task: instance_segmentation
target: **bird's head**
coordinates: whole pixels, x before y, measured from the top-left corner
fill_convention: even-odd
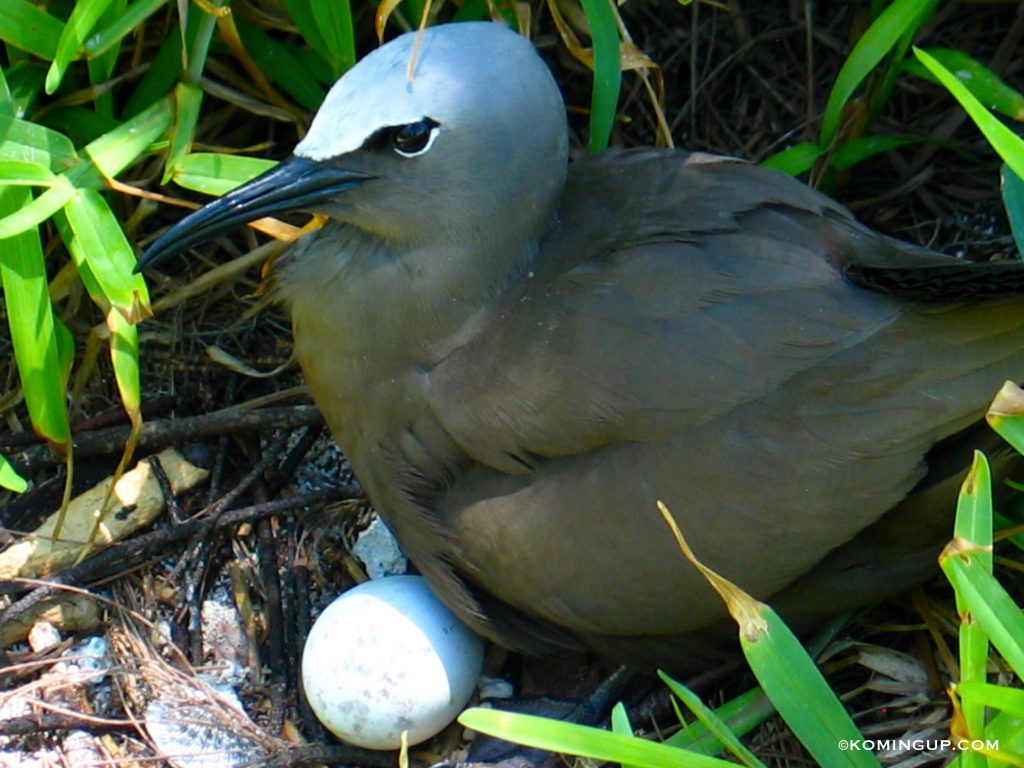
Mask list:
[[[408,69],[416,44],[416,33],[407,33],[369,54],[334,85],[293,155],[274,168],[188,216],[155,241],[140,262],[140,268],[243,223],[269,215],[298,211],[321,213],[387,240],[412,243],[485,241],[496,236],[512,239],[539,238],[555,215],[566,172],[567,138],[563,102],[553,78],[529,41],[499,25],[481,22],[444,25],[424,31],[411,78]]]

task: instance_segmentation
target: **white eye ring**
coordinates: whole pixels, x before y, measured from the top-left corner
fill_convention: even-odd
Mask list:
[[[421,156],[430,150],[440,132],[440,125],[431,120],[429,121],[430,129],[425,143],[421,147],[414,149],[403,149],[397,142],[397,137],[393,147],[394,151],[402,157],[411,158]]]

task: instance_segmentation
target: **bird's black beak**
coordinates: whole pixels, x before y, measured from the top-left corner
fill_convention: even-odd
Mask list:
[[[210,239],[232,227],[274,214],[298,211],[312,211],[318,208],[318,204],[338,193],[368,180],[370,176],[300,157],[292,156],[254,179],[182,219],[154,241],[140,259],[135,269],[135,273],[154,265],[168,256]]]

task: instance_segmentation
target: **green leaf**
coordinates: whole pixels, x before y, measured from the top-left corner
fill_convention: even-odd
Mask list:
[[[203,98],[203,92],[198,86],[185,82],[179,82],[175,89],[175,125],[171,135],[171,141],[165,164],[165,172],[161,183],[166,184],[170,181],[177,166],[191,149],[196,127]]]
[[[1001,167],[1001,187],[1004,206],[1006,211],[1018,253],[1018,258],[1024,258],[1024,180],[1004,163]]]
[[[46,165],[30,162],[11,160],[0,161],[0,184],[7,185],[32,186],[51,186],[57,182],[58,178]]]
[[[760,615],[765,622],[765,631],[757,637],[741,632],[741,646],[755,676],[780,715],[819,764],[831,766],[860,766],[876,768],[879,764],[873,753],[856,750],[842,750],[840,744],[858,743],[863,738],[843,706],[797,639],[777,614],[766,605]],[[814,707],[808,707],[806,702],[814,702]]]
[[[44,259],[38,231],[30,230],[5,240],[0,249],[0,282],[3,286],[8,319],[15,357],[30,418],[37,433],[62,450],[66,450],[70,444],[70,432],[64,400],[64,387],[71,360],[66,345],[58,337],[69,332],[55,318],[51,307]],[[18,187],[0,188],[0,215],[16,212],[31,200],[31,191]]]
[[[819,764],[838,768],[842,766],[876,768],[880,765],[872,753],[854,749],[842,749],[842,744],[858,744],[862,737],[846,711],[800,643],[778,615],[768,606],[754,599],[738,586],[700,562],[688,544],[667,507],[659,501],[658,507],[686,559],[704,576],[710,586],[719,594],[739,628],[740,645],[754,675],[782,718]],[[812,708],[806,702],[815,702]]]
[[[975,451],[972,465],[962,485],[958,500],[954,537],[977,548],[976,560],[979,566],[992,574],[992,534],[993,516],[990,466],[981,451]],[[956,604],[961,620],[959,631],[960,682],[984,682],[987,677],[989,643],[984,631],[973,619],[968,602],[957,591]],[[985,725],[985,706],[971,701],[962,701],[962,710],[968,733],[975,737],[983,736]],[[983,757],[970,753],[963,756],[965,767],[984,764]]]
[[[983,629],[991,642],[1019,677],[1024,677],[1024,617],[1012,598],[998,582],[992,574],[986,571],[980,555],[987,554],[982,550],[954,549],[948,547],[940,558],[940,566],[974,619]]]
[[[115,129],[120,125],[121,121],[109,116],[84,107],[70,106],[55,108],[47,112],[45,116],[46,125],[68,136],[78,145],[83,145],[90,142]]]
[[[47,191],[31,200],[12,213],[0,218],[0,239],[16,236],[36,228],[62,208],[74,196],[75,188],[65,173],[56,178]]]
[[[1007,381],[996,395],[986,415],[986,420],[991,427],[1019,453],[1024,453],[1024,390],[1012,381]]]
[[[80,54],[84,42],[109,5],[113,0],[77,0],[70,16],[61,34],[56,51],[46,77],[45,88],[47,94],[52,94],[57,90],[70,62]]]
[[[2,114],[0,114],[0,161],[11,160],[29,162],[47,166],[56,173],[77,165],[80,161],[72,142],[64,136],[41,125]]]
[[[924,3],[919,0],[896,0],[881,13],[865,32],[846,59],[837,76],[825,108],[820,133],[819,147],[827,148],[832,145],[841,123],[843,109],[865,78],[892,49],[905,33],[919,24],[922,16],[934,2]]]
[[[992,110],[1018,121],[1024,121],[1024,94],[1007,85],[997,74],[961,50],[945,48],[925,48],[924,51],[949,71],[975,96]],[[902,64],[903,71],[935,83],[940,82],[918,59],[906,59]]]
[[[0,486],[12,491],[19,493],[23,492],[27,489],[28,485],[27,481],[19,474],[5,457],[0,456]]]
[[[634,736],[633,728],[629,720],[628,714],[622,702],[617,702],[612,710],[611,717],[611,729],[615,733],[629,737]],[[623,763],[620,768],[638,768],[636,765]]]
[[[776,714],[776,710],[760,687],[755,687],[724,703],[714,711],[717,718],[722,721],[731,732],[741,737],[754,729]],[[671,745],[708,754],[719,754],[725,747],[701,722],[689,724],[665,741]]]
[[[42,92],[46,73],[33,63],[27,62],[18,62],[8,68],[5,74],[10,92],[11,110],[2,113],[14,117],[23,117],[32,112]]]
[[[141,397],[139,355],[139,338],[138,327],[115,310],[107,314],[107,327],[111,334],[110,343],[111,362],[122,403],[128,415],[141,413]]]
[[[774,169],[793,176],[797,176],[809,171],[815,162],[823,153],[820,147],[816,144],[808,142],[804,142],[785,149],[767,158],[760,163],[764,167]]]
[[[1011,715],[1024,718],[1024,690],[978,681],[976,682],[962,682],[956,686],[956,690],[963,702],[972,701],[983,707],[990,707],[999,709]]]
[[[0,115],[11,117],[14,115],[14,103],[8,83],[2,67],[0,67]]]
[[[174,171],[173,178],[175,183],[187,189],[213,195],[222,195],[274,166],[277,162],[264,159],[233,155],[206,153],[194,153],[183,158]]]
[[[487,0],[465,0],[458,8],[453,18],[455,22],[485,20],[489,20],[489,12]],[[503,15],[507,15],[507,9],[503,5],[498,12],[506,11]]]
[[[100,28],[85,41],[84,46],[86,54],[90,57],[94,57],[104,53],[112,48],[128,35],[133,34],[136,30],[148,17],[167,4],[170,0],[136,0],[114,19]]]
[[[332,61],[333,57],[319,28],[311,6],[311,0],[282,0],[289,17],[295,24],[305,42],[331,64],[332,68],[338,66]],[[333,70],[335,78],[343,72],[338,68]]]
[[[610,0],[580,0],[590,26],[594,61],[594,81],[591,104],[589,151],[595,153],[605,149],[608,145],[615,118],[621,84],[620,53],[620,40],[616,16]]]
[[[873,156],[900,147],[923,142],[927,139],[920,137],[864,136],[845,143],[834,151],[831,161],[832,166],[839,169],[844,169],[853,167]]]
[[[347,0],[307,0],[309,7],[309,14],[313,19],[313,23],[324,41],[324,50],[319,51],[328,61],[338,75],[348,71],[355,65],[355,36],[352,30],[352,11]],[[308,30],[299,27],[304,36]],[[290,7],[295,3],[289,3]]]
[[[134,116],[167,96],[172,90],[183,70],[181,57],[182,43],[180,34],[170,34],[163,41],[158,51],[152,59],[149,67],[128,99],[122,114],[127,118]],[[195,18],[198,14],[190,14],[186,35],[188,39],[194,38]]]
[[[40,7],[26,0],[3,0],[0,4],[0,39],[13,46],[47,60],[53,59],[57,52],[59,43],[64,29],[63,23]]]
[[[698,696],[685,686],[660,671],[659,675],[669,688],[697,718],[711,734],[745,765],[764,768],[764,764],[746,747],[741,743],[739,739],[719,716],[702,702]]]
[[[163,99],[136,116],[126,121],[119,127],[87,145],[82,151],[82,156],[91,160],[96,169],[105,177],[112,178],[143,154],[150,144],[163,135],[170,128],[172,113],[169,100]]]
[[[106,315],[114,308],[127,318],[133,318],[140,302],[148,303],[148,295],[144,278],[133,272],[137,259],[117,219],[99,192],[89,189],[77,189],[56,222],[61,235],[71,254],[77,269],[90,295]]]
[[[645,740],[599,729],[525,714],[506,712],[494,709],[472,708],[463,712],[458,719],[461,724],[477,731],[535,748],[646,768],[735,768],[735,763],[693,753]]]
[[[914,53],[929,71],[947,88],[977,125],[993,148],[1019,177],[1024,178],[1024,141],[988,111],[968,89],[950,72],[942,64],[922,50],[915,48]]]
[[[264,72],[297,102],[310,111],[315,111],[321,104],[326,94],[324,89],[312,78],[306,66],[294,56],[286,45],[266,35],[254,25],[238,16],[236,23],[239,35],[246,49]]]

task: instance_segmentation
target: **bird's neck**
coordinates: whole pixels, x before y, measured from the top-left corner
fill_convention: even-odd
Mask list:
[[[378,365],[430,366],[473,337],[496,298],[529,271],[536,249],[536,243],[482,242],[414,245],[389,243],[350,226],[334,223],[317,232],[290,249],[278,274],[279,295],[291,307],[297,342],[309,333],[320,343],[331,343],[337,353]]]

